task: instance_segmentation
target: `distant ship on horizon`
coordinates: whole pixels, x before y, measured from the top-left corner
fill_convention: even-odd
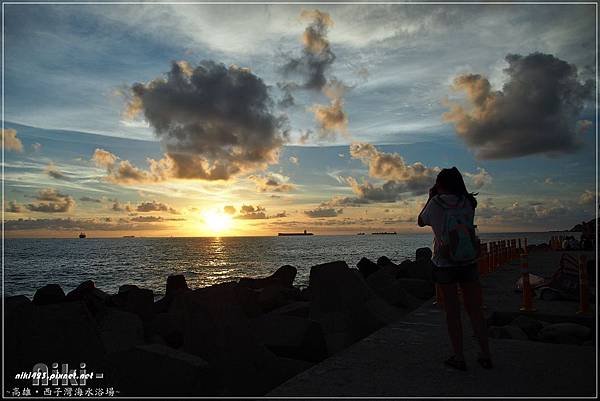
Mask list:
[[[396,235],[398,234],[394,231],[395,232],[374,232],[370,234],[374,235]]]
[[[87,237],[85,233],[84,232],[80,232],[79,237],[80,238],[85,238]]]
[[[298,233],[278,233],[278,236],[310,236],[315,234],[308,232],[307,231],[307,230],[302,231],[304,232]]]

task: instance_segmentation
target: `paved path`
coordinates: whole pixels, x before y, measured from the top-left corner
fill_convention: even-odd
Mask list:
[[[469,368],[468,372],[461,372],[445,367],[442,362],[450,353],[443,312],[428,302],[401,320],[383,328],[343,351],[291,379],[267,395],[272,397],[287,396],[342,396],[439,397],[494,396],[498,397],[541,396],[565,397],[570,396],[593,396],[597,394],[596,381],[596,348],[591,346],[561,345],[515,340],[490,340],[496,367],[489,371],[480,368],[476,361],[477,348],[469,324],[465,321],[465,353]],[[511,289],[519,276],[519,267],[515,263],[482,279],[485,301],[489,312],[496,310],[508,312],[517,311],[520,304],[520,295]],[[547,252],[530,254],[530,272],[549,276],[559,264],[560,252]],[[537,312],[573,316],[577,308],[577,302],[547,302],[536,300]]]

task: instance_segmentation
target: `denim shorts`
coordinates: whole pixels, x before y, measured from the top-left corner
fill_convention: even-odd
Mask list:
[[[479,280],[479,276],[477,263],[461,266],[447,266],[439,267],[434,265],[433,271],[432,273],[434,282],[440,284],[447,284],[469,282],[475,282]]]

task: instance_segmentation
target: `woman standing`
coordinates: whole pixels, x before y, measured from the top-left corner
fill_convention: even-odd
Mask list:
[[[478,255],[479,247],[474,228],[474,215],[477,204],[474,193],[468,193],[461,174],[456,167],[444,169],[438,174],[435,185],[429,190],[429,199],[418,217],[418,226],[431,226],[434,234],[434,247],[432,261],[434,265],[432,277],[442,291],[448,331],[454,353],[444,364],[460,370],[467,370],[463,352],[463,337],[457,284],[461,288],[466,312],[469,316],[475,335],[478,339],[481,350],[478,360],[481,366],[487,369],[492,368],[487,331],[482,309],[482,298],[476,259]]]

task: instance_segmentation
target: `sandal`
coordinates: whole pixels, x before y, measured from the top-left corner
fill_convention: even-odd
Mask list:
[[[464,360],[458,360],[454,357],[456,356],[452,356],[445,361],[444,360],[444,364],[448,366],[458,370],[465,371],[467,370],[466,364]]]
[[[493,368],[493,365],[490,357],[486,357],[480,356],[477,360],[480,365],[485,369],[489,369],[488,370]]]

